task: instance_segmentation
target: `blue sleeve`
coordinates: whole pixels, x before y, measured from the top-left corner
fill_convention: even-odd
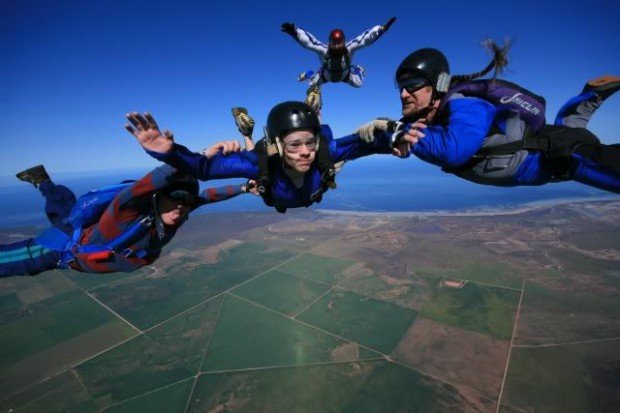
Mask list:
[[[390,145],[390,135],[385,133],[376,136],[374,142],[370,143],[365,142],[358,134],[353,134],[337,139],[330,140],[330,151],[333,162],[347,161],[374,154],[392,154],[392,149]]]
[[[257,177],[258,173],[257,162],[257,155],[252,151],[241,151],[226,155],[220,153],[210,158],[205,157],[201,154],[192,152],[184,146],[178,144],[174,144],[172,151],[165,154],[147,151],[149,155],[191,176],[204,181],[212,179],[234,178],[237,177],[249,179],[253,179]]]
[[[447,124],[430,126],[423,131],[425,135],[413,148],[413,153],[422,160],[443,167],[452,168],[460,166],[468,162],[471,158],[482,146],[492,124],[496,111],[494,106],[484,100],[476,98],[458,98],[448,102],[445,110],[449,110],[449,119]]]

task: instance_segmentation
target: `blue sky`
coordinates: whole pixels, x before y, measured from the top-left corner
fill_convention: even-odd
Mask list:
[[[445,51],[454,74],[474,72],[485,66],[489,58],[479,44],[486,35],[500,40],[507,36],[515,38],[505,79],[516,82],[546,97],[551,119],[564,100],[578,92],[587,78],[608,73],[620,75],[620,2],[592,0],[585,10],[583,2],[571,1],[561,3],[527,0],[516,2],[397,1],[363,2],[336,1],[247,3],[243,2],[85,1],[56,1],[4,0],[0,8],[0,125],[3,147],[0,156],[0,176],[11,175],[26,167],[43,162],[50,172],[97,171],[156,165],[123,129],[126,111],[152,111],[161,126],[174,130],[177,141],[197,151],[221,139],[238,138],[230,113],[232,106],[246,106],[257,121],[257,136],[271,107],[279,101],[304,98],[305,86],[295,81],[298,72],[319,67],[317,55],[303,49],[278,28],[287,20],[307,29],[325,42],[330,29],[341,27],[349,39],[392,16],[399,18],[388,33],[372,46],[358,51],[353,61],[365,67],[368,75],[362,90],[343,84],[327,84],[324,88],[324,121],[331,124],[337,137],[351,132],[357,126],[377,116],[399,117],[399,100],[392,81],[395,68],[405,55],[418,48],[432,46]],[[605,143],[620,142],[620,96],[613,96],[592,121],[591,128]]]

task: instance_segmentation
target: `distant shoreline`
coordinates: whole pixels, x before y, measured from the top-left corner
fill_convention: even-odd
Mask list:
[[[536,201],[513,206],[495,207],[449,211],[450,210],[418,211],[360,211],[340,210],[316,209],[315,212],[327,215],[344,215],[367,216],[383,216],[406,217],[423,217],[458,216],[466,217],[477,216],[492,216],[515,215],[549,207],[581,203],[602,202],[620,202],[620,199],[608,197],[595,197],[593,198],[568,198]]]

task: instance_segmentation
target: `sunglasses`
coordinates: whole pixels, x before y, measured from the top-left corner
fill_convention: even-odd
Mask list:
[[[426,86],[429,86],[430,84],[428,80],[424,78],[411,78],[409,79],[399,80],[397,84],[398,90],[401,91],[404,89],[410,94],[412,94]]]

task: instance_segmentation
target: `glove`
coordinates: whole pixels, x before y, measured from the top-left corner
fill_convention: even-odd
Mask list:
[[[396,17],[393,17],[388,20],[388,21],[383,27],[383,32],[386,32],[396,20]]]
[[[393,131],[397,124],[398,123],[387,118],[378,118],[361,126],[356,132],[365,142],[370,143],[374,142],[376,132],[388,132]]]
[[[254,129],[255,123],[254,119],[248,115],[247,109],[240,107],[235,107],[231,109],[231,110],[235,123],[240,133],[245,136],[251,137]]]
[[[286,22],[281,25],[281,30],[286,33],[294,37],[296,37],[296,29],[294,24]]]

